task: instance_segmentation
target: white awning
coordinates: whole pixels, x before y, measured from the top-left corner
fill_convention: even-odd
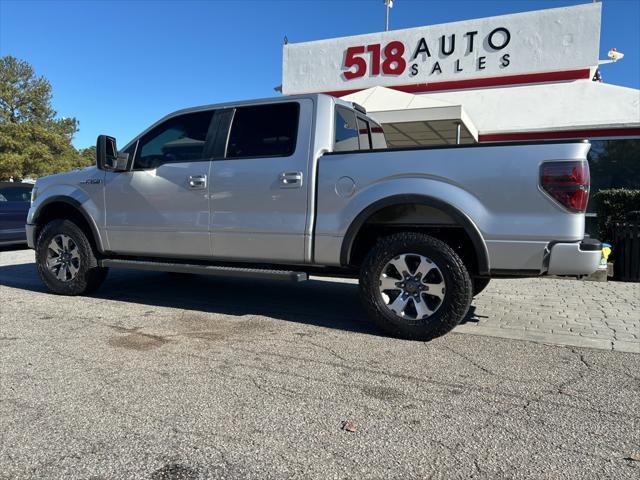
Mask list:
[[[573,82],[452,91],[423,94],[419,96],[434,102],[450,102],[462,104],[473,119],[480,132],[480,136],[494,134],[519,133],[552,132],[573,130],[620,129],[631,129],[640,127],[640,90],[587,80],[578,80]]]
[[[420,146],[450,144],[456,144],[458,125],[460,126],[460,143],[474,143],[478,141],[478,131],[466,112],[462,105],[421,95],[415,95],[378,86],[343,96],[343,100],[354,102],[366,108],[368,114],[383,126],[388,144],[395,147],[408,146]]]

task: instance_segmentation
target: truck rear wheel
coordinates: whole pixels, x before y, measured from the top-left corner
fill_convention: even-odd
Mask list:
[[[102,284],[109,270],[99,266],[91,245],[84,232],[74,222],[59,219],[49,222],[44,228],[38,238],[36,246],[36,264],[39,275],[49,290],[57,294],[66,295],[81,295],[95,290]]]
[[[381,239],[366,257],[360,272],[360,289],[362,302],[369,315],[382,330],[396,337],[417,340],[429,340],[447,333],[461,322],[467,313],[472,300],[473,284],[463,261],[447,244],[428,235],[404,231]]]

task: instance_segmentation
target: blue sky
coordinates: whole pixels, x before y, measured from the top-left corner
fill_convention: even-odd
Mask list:
[[[383,0],[213,1],[168,0],[122,1],[58,1],[0,0],[0,55],[10,54],[29,62],[53,84],[54,106],[61,116],[75,116],[80,122],[80,130],[73,142],[78,148],[93,145],[98,134],[105,133],[116,136],[121,146],[161,116],[180,108],[203,104],[276,95],[272,88],[281,83],[282,42],[285,34],[293,42],[312,40],[380,31],[384,25]],[[391,16],[390,29],[403,28],[540,9],[588,3],[584,0],[426,0],[396,0]],[[624,60],[614,65],[606,65],[601,69],[606,82],[636,88],[640,86],[640,0],[604,0],[600,59],[613,46],[626,54]]]

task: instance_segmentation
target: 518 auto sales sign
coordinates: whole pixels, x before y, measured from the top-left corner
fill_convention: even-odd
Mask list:
[[[442,82],[512,76],[545,72],[558,72],[589,68],[598,64],[601,11],[601,3],[574,6],[415,28],[294,44],[285,44],[283,52],[283,91],[285,95],[322,92],[345,93],[375,86],[402,87],[426,85]],[[404,8],[429,8],[408,3]]]

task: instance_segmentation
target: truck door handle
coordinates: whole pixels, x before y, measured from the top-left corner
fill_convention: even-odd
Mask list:
[[[302,172],[282,172],[279,177],[280,182],[281,184],[281,188],[298,188],[302,186],[303,180],[303,176]]]
[[[196,190],[199,189],[205,189],[207,186],[207,174],[198,174],[196,175],[192,175],[188,177],[188,188]]]

